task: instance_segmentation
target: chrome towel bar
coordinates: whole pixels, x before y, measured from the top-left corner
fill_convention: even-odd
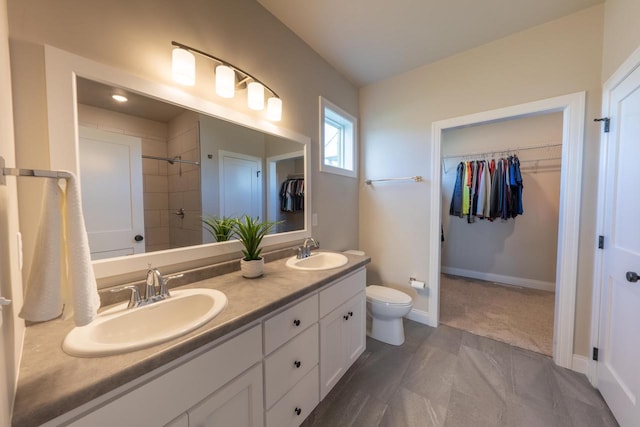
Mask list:
[[[71,178],[71,174],[67,172],[61,171],[42,170],[34,169],[6,168],[4,158],[0,155],[0,185],[6,185],[6,176],[15,176],[22,177],[20,176],[35,177],[51,178],[62,179],[67,179]]]

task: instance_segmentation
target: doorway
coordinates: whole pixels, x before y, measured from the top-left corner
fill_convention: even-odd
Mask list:
[[[432,140],[431,169],[429,178],[431,189],[431,199],[434,204],[433,212],[441,212],[441,144],[443,132],[447,129],[453,129],[483,123],[489,123],[510,118],[520,118],[548,113],[561,112],[563,117],[562,152],[562,164],[560,210],[558,240],[554,331],[553,358],[557,365],[568,368],[572,368],[573,358],[574,321],[577,278],[579,222],[574,219],[580,217],[581,182],[584,135],[585,92],[571,94],[455,118],[434,122],[432,126]],[[429,242],[429,281],[430,285],[428,324],[437,328],[440,312],[440,239],[432,238]],[[431,215],[429,222],[430,237],[441,236],[441,215]]]
[[[220,217],[239,217],[243,215],[248,215],[254,218],[262,218],[262,189],[263,185],[262,172],[262,159],[244,154],[219,150],[220,192]]]
[[[441,246],[440,323],[550,356],[553,345],[553,327],[562,143],[562,113],[557,112],[445,130],[442,139],[442,212],[443,240]],[[513,197],[506,197],[507,205],[497,213],[500,190],[510,190]],[[460,209],[463,193],[454,189],[468,188],[465,200],[473,199],[465,215]],[[468,171],[469,183],[460,176]]]

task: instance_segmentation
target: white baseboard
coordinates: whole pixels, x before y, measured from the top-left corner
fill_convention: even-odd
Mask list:
[[[541,290],[555,292],[556,287],[554,282],[550,282],[503,275],[475,271],[451,267],[441,266],[441,272],[447,274],[492,282]]]
[[[410,320],[411,320],[433,327],[437,327],[437,325],[429,314],[428,312],[413,308],[405,317]]]
[[[574,371],[587,375],[589,368],[589,360],[587,357],[580,355],[574,354],[572,360],[572,364],[571,369]]]

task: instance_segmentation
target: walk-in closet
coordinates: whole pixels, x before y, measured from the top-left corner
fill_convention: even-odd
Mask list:
[[[552,354],[556,278],[563,120],[561,112],[498,121],[474,126],[445,130],[442,139],[442,225],[440,299],[440,323],[548,355]]]

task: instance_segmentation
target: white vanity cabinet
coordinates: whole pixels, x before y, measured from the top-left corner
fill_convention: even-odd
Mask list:
[[[77,409],[46,423],[45,427],[63,425],[78,427],[103,427],[119,425],[182,427],[232,426],[243,427],[296,427],[300,425],[365,349],[365,270],[362,268],[339,279],[280,310],[257,321],[254,326],[218,344],[212,343]]]
[[[364,290],[366,285],[366,274],[364,268],[343,279],[326,289],[320,291],[320,397],[324,398],[347,370],[364,351],[366,344],[366,299]]]
[[[262,329],[260,324],[185,362],[113,400],[69,424],[75,427],[109,427],[117,425],[189,427],[210,425],[210,419],[225,425],[256,427],[263,426],[263,391],[261,362],[262,358]],[[53,420],[58,426],[62,420]]]

